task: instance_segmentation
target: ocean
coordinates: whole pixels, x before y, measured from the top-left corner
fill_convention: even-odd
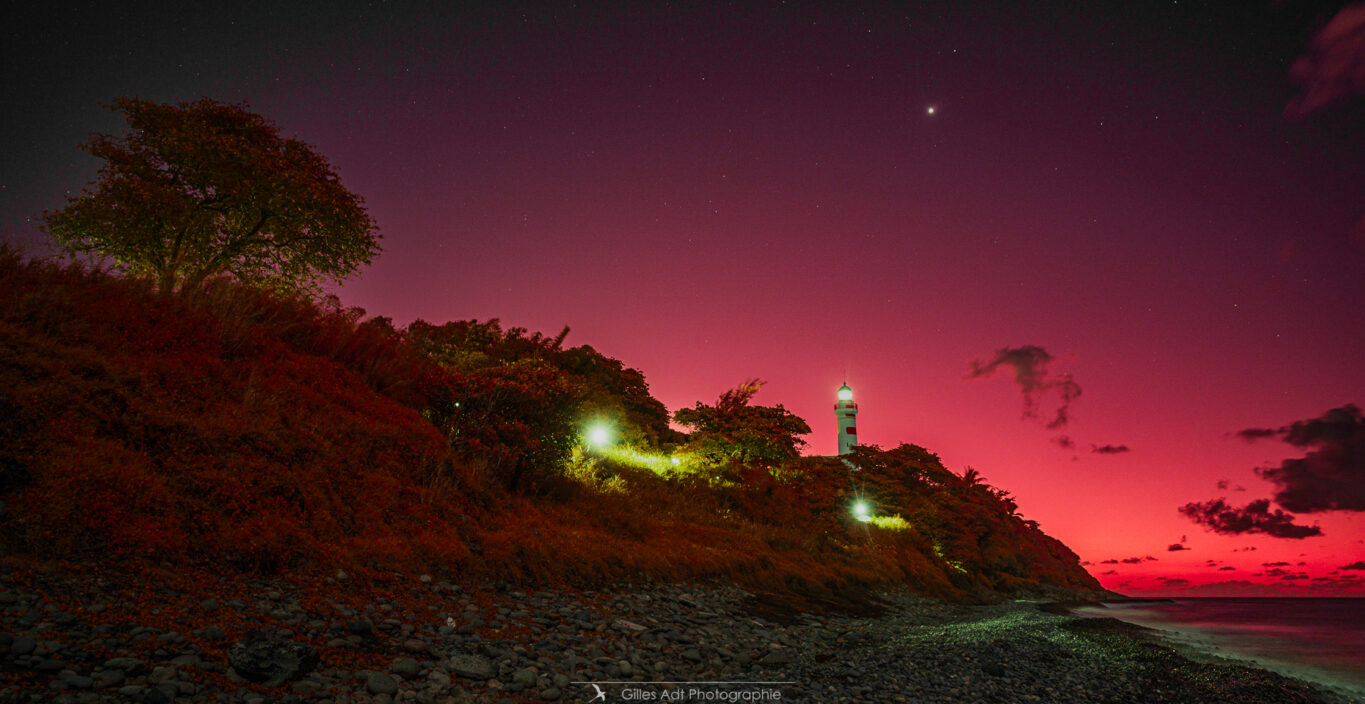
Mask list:
[[[1159,630],[1163,636],[1184,649],[1225,658],[1248,661],[1264,669],[1320,684],[1365,701],[1365,598],[1177,598],[1170,601],[1139,601],[1076,609],[1078,616],[1104,616]]]

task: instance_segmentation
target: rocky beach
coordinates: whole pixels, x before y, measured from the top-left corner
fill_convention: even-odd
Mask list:
[[[1255,668],[1189,660],[1139,628],[1109,619],[1079,619],[1034,600],[969,606],[909,595],[886,594],[862,600],[860,613],[796,610],[781,600],[726,586],[639,585],[597,590],[527,590],[503,583],[474,589],[422,575],[363,585],[343,572],[306,584],[283,579],[222,581],[223,598],[206,598],[176,581],[74,579],[64,570],[22,572],[7,568],[0,593],[1,702],[215,702],[247,704],[321,702],[423,703],[572,701],[995,702],[1082,702],[1338,703],[1350,698]]]

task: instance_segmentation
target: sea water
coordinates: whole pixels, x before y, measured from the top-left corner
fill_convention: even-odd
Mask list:
[[[1163,636],[1195,652],[1248,662],[1265,669],[1330,687],[1355,698],[1365,699],[1365,598],[1179,598],[1168,601],[1135,601],[1078,609],[1077,616],[1104,616],[1159,630]]]

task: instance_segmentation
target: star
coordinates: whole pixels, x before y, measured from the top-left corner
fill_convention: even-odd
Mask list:
[[[925,112],[929,115],[933,115],[936,111],[936,107],[934,106],[929,106]]]

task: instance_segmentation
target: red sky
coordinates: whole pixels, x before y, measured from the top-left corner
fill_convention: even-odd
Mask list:
[[[834,452],[833,392],[846,378],[861,405],[860,440],[888,447],[912,441],[1016,494],[1023,513],[1076,550],[1106,586],[1129,593],[1246,593],[1276,589],[1365,594],[1339,585],[1343,567],[1365,558],[1365,517],[1357,509],[1298,512],[1296,523],[1320,526],[1323,536],[1296,539],[1209,533],[1176,509],[1223,496],[1235,507],[1275,495],[1275,485],[1253,472],[1307,452],[1274,438],[1248,443],[1231,435],[1246,428],[1280,428],[1365,399],[1365,104],[1365,6],[1340,2],[1254,3],[1230,13],[1178,3],[1028,3],[1028,9],[999,10],[996,3],[946,2],[836,12],[801,3],[622,10],[541,8],[454,11],[407,3],[263,4],[204,12],[84,5],[5,25],[3,63],[20,124],[5,133],[0,208],[6,237],[37,244],[35,217],[92,178],[97,165],[74,148],[90,132],[120,129],[98,103],[119,96],[240,100],[319,148],[380,222],[386,250],[373,267],[338,290],[344,302],[402,321],[485,318],[552,333],[570,324],[569,344],[588,344],[641,370],[670,410],[712,398],[750,376],[768,381],[757,402],[782,404],[811,423],[810,454]],[[1023,395],[1007,370],[969,381],[970,363],[1032,344],[1050,353],[1049,379],[1069,374],[1082,390],[1064,427],[1047,429],[1056,395],[1041,397],[1041,419],[1022,419]],[[1096,454],[1091,446],[1127,445],[1128,453]]]

